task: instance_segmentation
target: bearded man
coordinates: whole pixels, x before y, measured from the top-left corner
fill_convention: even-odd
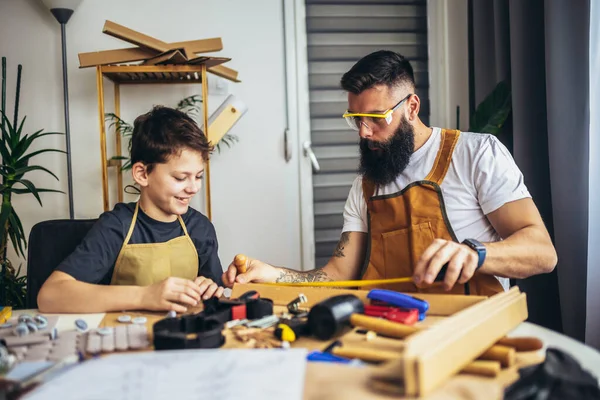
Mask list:
[[[341,79],[341,86],[348,94],[348,110],[342,115],[360,138],[360,158],[359,175],[354,181],[345,206],[343,232],[334,254],[325,266],[309,271],[299,271],[273,266],[255,259],[250,259],[246,272],[239,275],[233,262],[223,276],[224,285],[231,286],[236,282],[301,282],[358,279],[386,279],[410,276],[413,282],[398,284],[390,288],[405,292],[445,292],[488,296],[508,288],[508,278],[523,278],[552,271],[557,263],[557,255],[543,221],[524,183],[524,177],[506,148],[493,135],[458,131],[426,126],[418,116],[421,103],[416,93],[412,66],[402,55],[388,51],[377,51],[359,60]]]

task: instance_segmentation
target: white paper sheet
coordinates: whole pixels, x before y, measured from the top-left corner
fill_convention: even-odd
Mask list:
[[[24,398],[31,400],[49,399],[78,400],[93,399],[138,400],[170,399],[174,400],[191,399],[213,399],[234,400],[270,399],[301,400],[303,393],[307,351],[303,349],[270,349],[266,350],[248,349],[223,349],[221,350],[196,350],[162,351],[116,355],[87,361],[44,384]]]

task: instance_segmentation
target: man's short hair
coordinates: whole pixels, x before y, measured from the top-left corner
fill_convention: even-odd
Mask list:
[[[135,118],[132,138],[130,144],[130,156],[132,165],[137,162],[142,162],[151,170],[154,164],[166,162],[171,155],[179,154],[184,149],[189,149],[201,153],[204,160],[208,159],[213,147],[208,141],[206,136],[193,119],[183,112],[172,108],[161,106],[155,106],[152,110]]]
[[[404,56],[391,51],[381,50],[372,53],[362,58],[347,72],[343,76],[341,80],[341,85],[344,90],[351,93],[358,94],[376,85],[384,84],[390,88],[403,86],[407,86],[414,91],[415,84],[413,70],[409,61]]]

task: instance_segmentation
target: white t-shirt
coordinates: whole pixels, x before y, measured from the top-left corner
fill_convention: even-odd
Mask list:
[[[451,164],[443,181],[441,187],[448,218],[459,242],[467,238],[471,238],[484,242],[492,242],[502,240],[485,216],[496,210],[506,203],[524,198],[531,197],[524,183],[523,176],[506,147],[490,134],[462,132],[455,147],[452,157]],[[432,134],[425,144],[412,154],[408,166],[391,184],[377,188],[375,195],[381,195],[397,193],[412,182],[424,180],[431,170],[441,144],[441,128],[433,128]],[[364,200],[362,186],[362,177],[358,176],[354,181],[345,205],[343,232],[349,231],[368,232],[366,204]]]

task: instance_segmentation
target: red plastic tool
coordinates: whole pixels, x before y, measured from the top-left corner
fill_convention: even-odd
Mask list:
[[[392,321],[402,323],[408,325],[413,325],[418,321],[419,315],[418,311],[415,309],[404,309],[386,306],[376,305],[365,305],[365,310],[364,314],[369,316],[380,317]]]

